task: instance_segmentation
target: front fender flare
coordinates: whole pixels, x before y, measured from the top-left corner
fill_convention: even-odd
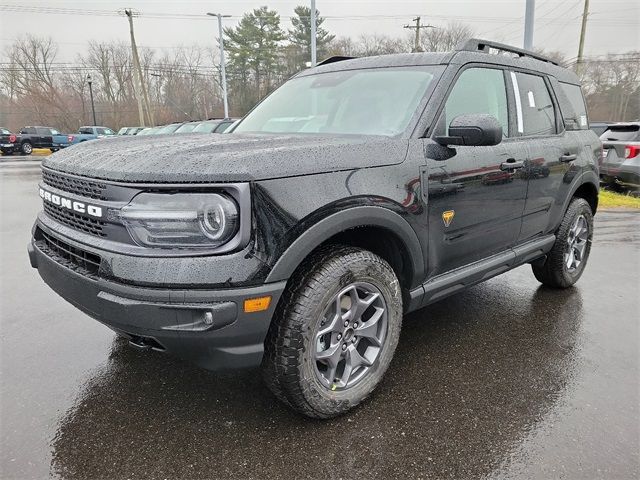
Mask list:
[[[307,256],[324,242],[333,236],[352,228],[363,227],[380,227],[388,230],[402,241],[410,256],[408,260],[412,266],[413,276],[412,283],[423,280],[425,267],[421,244],[415,232],[408,222],[397,213],[386,208],[374,206],[358,206],[334,213],[324,218],[303,232],[284,252],[276,262],[268,276],[265,282],[276,282],[288,279]]]

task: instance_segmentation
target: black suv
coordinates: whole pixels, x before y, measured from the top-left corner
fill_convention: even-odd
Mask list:
[[[389,365],[397,345],[404,313],[415,310],[522,264],[531,263],[535,276],[546,285],[563,289],[574,284],[583,273],[589,254],[598,194],[598,169],[601,143],[589,126],[577,75],[533,53],[473,39],[454,52],[403,54],[354,59],[335,58],[297,75],[256,106],[229,134],[204,138],[198,134],[122,137],[84,143],[44,160],[40,192],[45,210],[38,215],[29,249],[31,263],[57,293],[140,348],[168,351],[208,369],[261,366],[267,383],[279,399],[308,416],[326,418],[351,410],[374,390]]]

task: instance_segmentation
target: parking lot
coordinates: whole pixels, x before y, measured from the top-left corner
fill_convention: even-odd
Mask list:
[[[394,477],[451,478],[637,478],[639,474],[640,428],[639,420],[640,214],[632,211],[599,211],[589,267],[575,288],[557,292],[540,286],[526,265],[406,317],[396,357],[376,394],[353,413],[330,421],[312,421],[287,410],[263,387],[257,370],[214,374],[155,352],[137,352],[52,292],[29,266],[26,249],[34,216],[41,206],[36,187],[39,177],[39,161],[17,157],[0,163],[1,233],[1,406],[0,477],[5,478],[42,478],[48,475],[65,478],[390,478]]]

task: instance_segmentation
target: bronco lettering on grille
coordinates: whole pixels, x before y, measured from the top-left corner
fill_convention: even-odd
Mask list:
[[[55,205],[80,213],[87,214],[94,217],[101,218],[102,216],[102,207],[97,206],[69,199],[40,188],[39,190],[39,194],[42,199]]]

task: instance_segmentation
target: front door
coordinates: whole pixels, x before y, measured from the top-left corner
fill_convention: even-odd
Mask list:
[[[508,249],[514,245],[520,231],[526,196],[527,181],[521,177],[517,168],[505,168],[505,164],[523,165],[526,154],[522,143],[509,141],[509,111],[504,70],[498,68],[470,67],[461,72],[448,96],[433,135],[447,135],[448,126],[453,118],[463,114],[480,113],[493,115],[503,125],[503,141],[495,146],[457,146],[441,159],[434,158],[447,150],[428,141],[426,145],[428,177],[426,188],[428,199],[429,238],[428,271],[429,276],[435,276],[477,261]]]

